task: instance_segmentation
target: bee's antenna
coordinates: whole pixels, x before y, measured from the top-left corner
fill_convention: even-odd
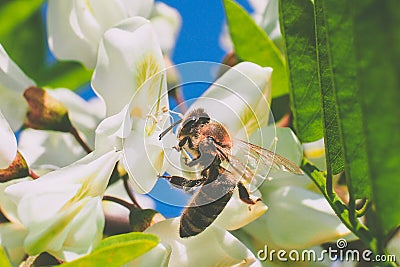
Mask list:
[[[170,131],[177,125],[182,122],[182,119],[179,120],[175,122],[162,132],[159,136],[159,140],[160,140]]]

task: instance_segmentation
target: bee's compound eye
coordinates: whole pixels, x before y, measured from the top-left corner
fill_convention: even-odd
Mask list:
[[[183,128],[190,127],[195,123],[197,119],[195,118],[189,118],[185,123],[184,121]]]

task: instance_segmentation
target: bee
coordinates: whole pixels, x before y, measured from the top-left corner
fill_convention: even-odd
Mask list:
[[[239,150],[244,151],[256,164],[260,168],[268,169],[272,167],[296,174],[302,174],[301,169],[289,160],[266,149],[241,140],[234,140],[230,135],[227,129],[220,123],[211,119],[204,109],[198,108],[190,112],[182,119],[177,121],[159,135],[160,140],[179,123],[181,123],[177,136],[178,144],[175,148],[179,151],[184,150],[191,158],[186,157],[186,165],[190,167],[196,166],[201,170],[199,179],[188,179],[183,177],[162,175],[158,177],[167,179],[172,184],[186,190],[199,187],[189,204],[184,210],[181,217],[179,233],[181,238],[194,236],[204,231],[218,216],[223,210],[233,194],[234,190],[238,188],[240,198],[245,204],[253,205],[262,200],[251,198],[243,180],[251,181],[255,174],[256,168],[253,169],[233,155],[233,145],[239,146]]]

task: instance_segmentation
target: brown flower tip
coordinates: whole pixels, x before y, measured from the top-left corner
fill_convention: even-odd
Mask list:
[[[63,104],[53,97],[48,94],[44,89],[37,87],[32,86],[25,90],[24,94],[23,94],[29,106],[25,121],[25,126],[35,129],[44,130],[51,130],[65,132],[70,132],[72,128],[71,122],[70,122],[67,108]]]
[[[228,66],[232,67],[239,63],[239,61],[235,53],[233,51],[228,53],[227,53],[222,62],[224,64]]]
[[[6,182],[11,180],[25,177],[29,176],[29,168],[23,156],[22,156],[18,151],[14,160],[7,169],[0,169],[0,182]]]

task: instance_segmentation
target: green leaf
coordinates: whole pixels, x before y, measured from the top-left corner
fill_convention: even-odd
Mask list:
[[[46,1],[42,0],[33,0],[29,1],[23,0],[6,0],[0,6],[0,19],[1,23],[0,32],[0,42],[4,47],[10,56],[25,73],[35,81],[39,86],[60,87],[72,89],[76,89],[89,82],[93,71],[85,69],[82,65],[77,62],[57,62],[49,66],[46,61],[46,39],[40,6]]]
[[[296,130],[296,134],[302,142],[310,142],[315,141],[323,137],[321,94],[319,87],[314,22],[314,7],[310,0],[280,0],[280,18],[281,30],[286,48],[285,50],[287,59],[290,82],[290,95],[294,124]]]
[[[285,62],[279,50],[273,42],[269,38],[267,34],[258,26],[247,12],[238,4],[231,0],[223,0],[230,34],[236,55],[243,61],[250,61],[264,67],[273,67],[272,84],[272,96],[273,98],[287,94],[289,89]]]
[[[58,62],[53,65],[49,67],[43,68],[38,77],[38,85],[44,87],[49,87],[56,88],[61,87],[70,89],[75,90],[89,82],[91,78],[93,71],[87,69],[83,66],[77,62],[69,62],[66,61],[62,62]]]
[[[400,125],[399,121],[400,115],[400,110],[399,106],[400,100],[400,14],[397,0],[378,1],[367,0],[358,2],[351,7],[355,11],[354,24],[354,37],[358,79],[359,97],[363,114],[363,127],[368,156],[367,160],[369,165],[369,175],[373,193],[372,194],[378,221],[379,231],[384,235],[388,234],[393,228],[400,225],[400,199],[399,195],[400,173]],[[385,239],[380,241],[384,243]]]
[[[0,246],[0,266],[5,267],[10,267],[12,266],[9,260],[8,259],[7,255],[2,246]]]
[[[16,28],[34,14],[44,2],[44,0],[32,0],[28,1],[24,0],[9,0],[1,2],[0,11],[0,19],[1,23],[0,32],[0,36],[4,36],[14,31],[15,27]]]
[[[336,108],[338,124],[338,131],[336,136],[332,136],[332,141],[341,144],[343,148],[343,157],[347,184],[351,193],[355,199],[358,199],[370,196],[370,191],[366,147],[363,129],[362,113],[358,95],[359,88],[357,83],[356,62],[356,48],[354,44],[353,26],[354,27],[351,2],[345,0],[329,1],[323,0],[316,2],[317,7],[321,2],[325,14],[324,18],[328,36],[327,41],[332,80],[332,90],[335,94]],[[334,151],[339,151],[336,147]]]
[[[329,46],[329,38],[322,0],[314,0],[315,10],[316,47],[318,64],[318,77],[322,96],[323,118],[326,155],[328,171],[336,174],[344,170],[344,159],[342,141],[340,134],[339,121],[337,110],[337,103],[333,70],[331,63],[331,52]]]
[[[38,73],[44,64],[46,51],[44,27],[40,8],[44,0],[38,0],[26,1],[24,0],[15,0],[11,1],[4,1],[0,7],[0,19],[1,23],[0,32],[0,42],[13,60],[15,61],[20,68],[26,72],[29,77],[36,79]]]
[[[349,209],[337,195],[334,191],[331,196],[327,191],[326,182],[326,178],[323,171],[322,173],[315,165],[303,158],[301,169],[308,175],[324,196],[335,213],[345,226],[352,231],[358,237],[366,243],[369,247],[375,254],[377,252],[376,247],[376,240],[371,234],[367,228],[358,220],[353,223],[349,217],[350,216]]]
[[[152,249],[158,244],[159,241],[156,235],[132,232],[134,233],[123,234],[109,237],[104,239],[90,254],[67,263],[62,264],[62,266],[69,267],[77,267],[120,266],[136,258]]]

